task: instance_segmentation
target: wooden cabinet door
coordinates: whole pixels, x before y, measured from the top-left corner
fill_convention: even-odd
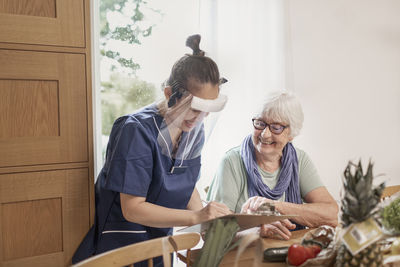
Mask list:
[[[94,197],[93,174],[93,145],[91,93],[90,14],[89,0],[0,0],[0,267],[38,266],[55,267],[70,266],[72,255],[89,229],[93,216]]]
[[[1,260],[0,265],[4,267],[37,266],[70,266],[71,257],[81,240],[88,230],[89,215],[88,182],[88,169],[80,168],[78,169],[60,170],[6,174],[0,175],[0,256]]]
[[[79,54],[4,50],[0,49],[0,62],[9,62],[5,64],[0,64],[0,126],[0,152],[0,167],[23,166],[28,165],[66,163],[88,161],[88,151],[86,91],[85,55]]]
[[[0,38],[1,42],[30,44],[55,45],[60,46],[85,47],[84,14],[84,0],[0,0]]]

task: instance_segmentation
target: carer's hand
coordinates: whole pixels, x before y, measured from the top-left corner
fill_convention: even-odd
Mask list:
[[[194,224],[202,223],[202,222],[227,215],[232,213],[228,207],[225,204],[216,202],[210,202],[205,207],[200,210],[196,211],[196,218]]]
[[[273,200],[266,198],[258,196],[255,196],[250,198],[242,205],[241,212],[242,213],[250,213],[256,211],[262,204],[270,202],[273,202]]]
[[[263,237],[273,238],[280,239],[289,240],[291,236],[291,234],[290,230],[296,229],[296,225],[292,223],[287,219],[279,221],[278,221],[268,224],[261,225],[260,230],[260,236]]]

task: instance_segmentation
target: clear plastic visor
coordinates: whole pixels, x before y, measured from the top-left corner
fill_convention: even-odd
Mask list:
[[[203,123],[210,112],[217,113],[223,110],[227,100],[227,96],[221,94],[215,99],[205,99],[194,96],[188,93],[183,96],[171,107],[166,107],[166,105],[160,108],[160,113],[164,118],[159,126],[154,119],[154,123],[157,125],[158,135],[157,139],[163,154],[169,157],[173,160],[180,160],[183,165],[183,160],[189,160],[200,156],[201,150],[205,141],[204,125]]]

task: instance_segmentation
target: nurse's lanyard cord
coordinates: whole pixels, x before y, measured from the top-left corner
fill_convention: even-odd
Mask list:
[[[190,136],[190,132],[189,130],[188,135],[184,149],[182,156],[181,162],[179,166],[173,166],[171,169],[170,173],[173,174],[179,174],[184,172],[187,167],[188,166],[183,166],[182,167],[185,154],[187,148],[188,142]],[[172,155],[169,148],[168,144],[165,139],[160,130],[156,122],[155,117],[153,117],[153,120],[156,127],[161,137],[166,145],[171,161],[174,162],[173,158],[172,160]]]

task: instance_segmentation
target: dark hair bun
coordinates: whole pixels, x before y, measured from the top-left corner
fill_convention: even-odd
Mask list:
[[[186,46],[190,47],[193,51],[193,55],[198,56],[204,56],[204,51],[200,50],[199,45],[200,44],[201,36],[198,34],[190,36],[189,36],[186,41]]]

